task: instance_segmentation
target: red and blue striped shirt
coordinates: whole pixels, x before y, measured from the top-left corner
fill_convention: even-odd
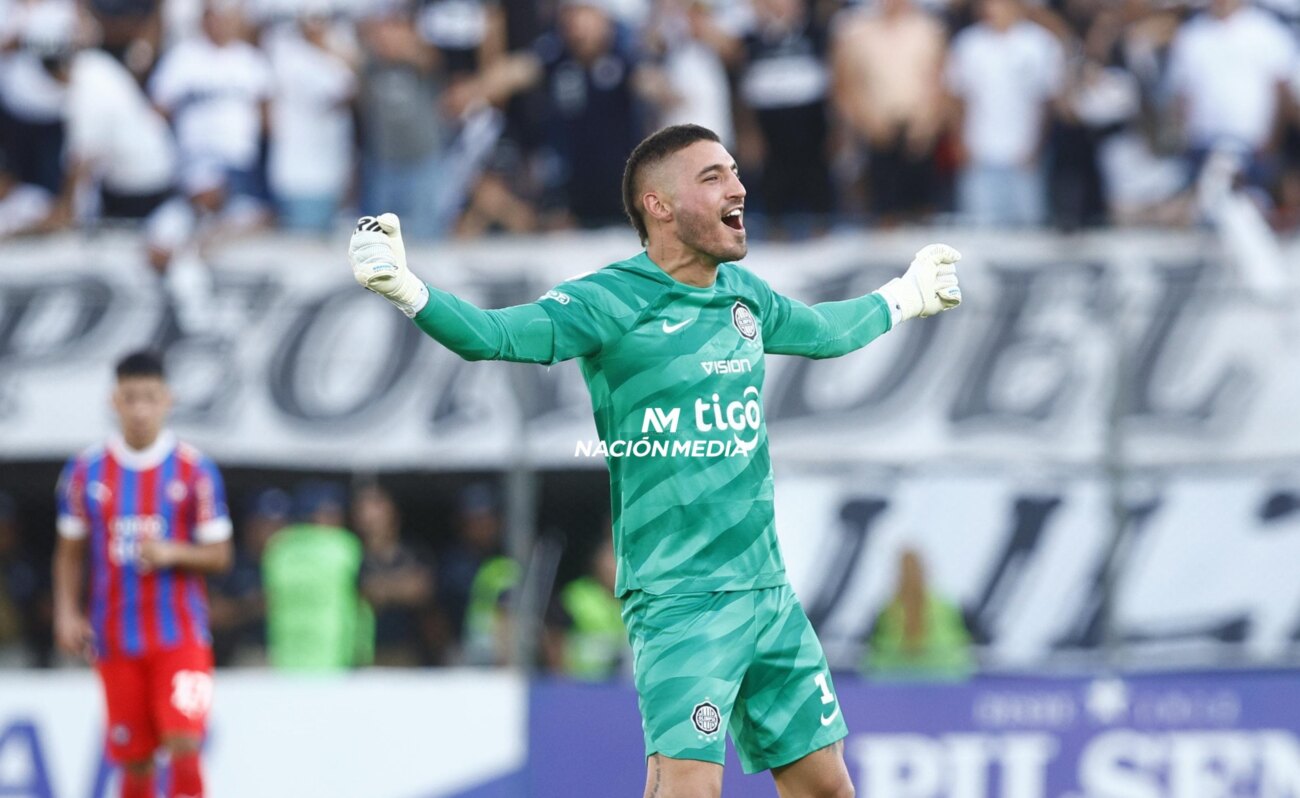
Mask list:
[[[181,569],[160,569],[142,573],[137,565],[141,540],[157,539],[204,544],[229,539],[232,530],[221,475],[212,461],[189,445],[178,442],[173,434],[165,430],[150,447],[142,451],[130,449],[119,435],[72,458],[64,468],[58,487],[58,532],[65,538],[88,539],[91,564],[89,610],[99,658],[134,657],[191,644],[210,645],[204,576]]]

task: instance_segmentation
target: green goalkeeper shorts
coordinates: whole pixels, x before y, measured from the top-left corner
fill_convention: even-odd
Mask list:
[[[634,669],[648,757],[655,752],[669,757],[724,763],[725,735],[729,729],[746,774],[786,765],[848,736],[824,653],[811,625],[789,585],[746,591],[660,595],[634,591],[625,599],[623,613],[634,656]]]

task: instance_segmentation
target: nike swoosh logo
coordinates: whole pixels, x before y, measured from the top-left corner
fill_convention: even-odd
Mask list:
[[[664,320],[663,325],[663,331],[666,333],[672,333],[680,329],[690,323],[690,318],[673,325],[670,325],[667,320]]]
[[[838,705],[837,705],[834,711],[828,716],[822,715],[820,718],[822,726],[827,726],[835,720],[839,713],[840,709]]]

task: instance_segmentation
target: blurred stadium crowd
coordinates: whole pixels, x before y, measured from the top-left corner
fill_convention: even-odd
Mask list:
[[[0,0],[0,236],[122,221],[143,224],[154,265],[162,269],[177,250],[205,237],[265,226],[324,232],[357,213],[391,209],[417,239],[621,225],[620,178],[625,156],[646,131],[687,120],[714,128],[736,155],[749,189],[747,225],[759,237],[798,237],[850,226],[948,221],[988,225],[1196,224],[1200,213],[1192,189],[1207,157],[1222,150],[1278,230],[1300,224],[1300,132],[1296,89],[1299,6],[1284,0],[1259,8],[1238,0],[1210,0],[1208,7],[1152,0],[873,0],[414,0]]]
[[[393,667],[449,665],[502,666],[516,662],[513,609],[523,582],[523,566],[505,554],[503,515],[497,488],[488,482],[469,483],[459,491],[447,534],[434,539],[426,529],[408,530],[392,492],[375,482],[363,482],[350,489],[344,482],[312,479],[299,482],[291,491],[264,487],[230,508],[236,531],[234,567],[207,583],[214,657],[218,666],[268,666],[295,671],[326,671],[374,665]],[[554,591],[537,639],[536,667],[585,679],[606,679],[630,666],[619,604],[613,597],[614,559],[607,523],[597,543],[574,547],[579,560]],[[62,663],[51,638],[51,589],[48,552],[36,530],[26,529],[14,499],[0,492],[0,665],[54,666]]]

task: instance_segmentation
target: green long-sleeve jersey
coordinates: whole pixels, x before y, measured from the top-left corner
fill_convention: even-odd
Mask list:
[[[643,254],[563,283],[532,304],[486,311],[430,286],[430,302],[414,317],[419,328],[467,360],[491,359],[550,364],[578,357],[590,393],[599,440],[595,449],[606,456],[609,471],[618,596],[637,589],[656,594],[743,590],[785,584],[786,576],[775,530],[772,474],[762,400],[766,353],[823,358],[842,355],[860,348],[890,328],[889,307],[878,294],[809,306],[778,294],[764,281],[735,263],[720,264],[714,285],[704,288],[679,283]]]

